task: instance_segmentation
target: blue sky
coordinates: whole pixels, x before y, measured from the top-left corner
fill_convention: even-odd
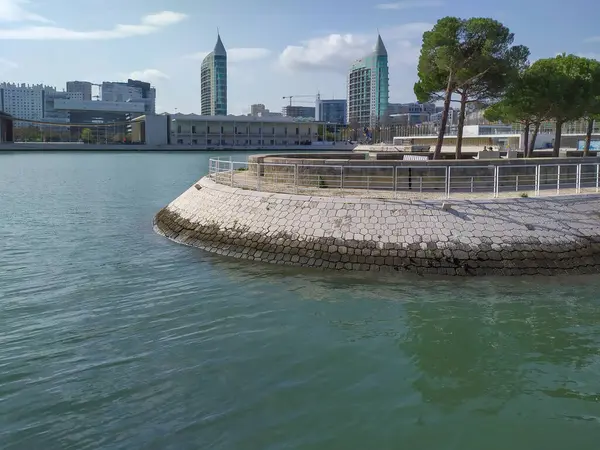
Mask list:
[[[264,103],[272,110],[279,111],[285,102],[281,96],[316,94],[319,90],[323,97],[344,98],[346,72],[351,62],[372,49],[379,29],[388,50],[390,65],[390,100],[394,102],[414,101],[412,90],[422,33],[440,18],[449,15],[462,17],[483,16],[499,19],[516,34],[516,42],[530,47],[533,60],[565,52],[600,58],[600,2],[596,0],[573,0],[566,2],[543,0],[417,0],[370,2],[355,0],[305,0],[301,2],[286,0],[106,0],[99,2],[83,0],[0,0],[0,81],[35,83],[44,83],[62,88],[67,80],[87,80],[95,82],[123,80],[130,76],[150,81],[157,87],[159,111],[200,112],[200,58],[214,47],[217,26],[229,54],[229,113],[247,113],[251,103]]]

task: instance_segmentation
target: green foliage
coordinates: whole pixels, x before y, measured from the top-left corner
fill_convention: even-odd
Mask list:
[[[414,92],[420,102],[444,99],[444,112],[434,158],[439,158],[444,135],[448,110],[454,93],[460,94],[461,110],[456,158],[460,157],[461,134],[467,103],[487,101],[500,97],[512,82],[528,65],[529,50],[523,46],[513,46],[514,36],[509,29],[497,21],[487,18],[473,18],[466,20],[453,17],[446,17],[439,20],[431,31],[424,33],[418,68],[419,81],[414,85]]]
[[[93,137],[92,132],[90,128],[84,128],[81,132],[80,139],[86,143],[88,143],[92,142]]]
[[[485,18],[473,18],[466,20],[450,17],[445,17],[437,22],[432,30],[424,33],[418,68],[418,81],[414,87],[415,94],[420,102],[440,100],[449,88],[454,93],[457,89],[468,90],[470,101],[479,101],[497,97],[502,94],[513,79],[528,66],[529,49],[524,46],[512,46],[514,36],[509,29],[496,20]]]
[[[600,65],[597,61],[573,55],[562,54],[552,58],[538,60],[530,67],[530,73],[535,82],[530,87],[538,111],[545,111],[547,117],[553,119],[556,123],[556,130],[554,144],[553,155],[558,157],[561,140],[561,126],[566,122],[583,118],[593,106],[592,100],[598,92],[596,79],[600,76]]]
[[[459,64],[459,38],[462,26],[463,20],[453,17],[446,17],[439,20],[431,30],[424,33],[418,66],[418,81],[414,87],[415,94],[420,102],[434,101],[442,99],[447,89],[453,92],[456,87],[453,75],[456,71]]]
[[[530,71],[536,82],[533,88],[536,99],[541,105],[545,106],[549,116],[559,122],[563,123],[570,120],[575,120],[583,117],[591,92],[590,79],[593,75],[591,60],[573,55],[564,55],[538,60],[531,66]]]

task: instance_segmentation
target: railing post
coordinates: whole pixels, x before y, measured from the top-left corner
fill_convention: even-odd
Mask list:
[[[470,179],[470,192],[473,193],[474,191],[474,179],[473,175]]]
[[[419,192],[422,193],[423,191],[423,178],[421,175],[419,178]]]
[[[340,187],[343,197],[344,185],[344,166],[340,166],[340,178],[341,176],[340,183]]]
[[[393,168],[393,183],[394,195],[394,199],[397,199],[397,174],[398,168],[399,167],[395,166]]]
[[[560,182],[561,168],[560,164],[558,165],[557,166],[557,181],[556,194],[559,195],[560,191]]]
[[[298,194],[298,164],[294,164],[294,193]]]
[[[449,166],[447,167],[446,176],[447,189],[447,193],[446,197],[449,198],[450,198],[451,190],[451,167]]]
[[[600,172],[600,164],[596,164],[596,193],[600,192],[599,191]]]
[[[260,177],[261,167],[260,163],[256,163],[256,190],[259,191],[260,191]]]
[[[516,179],[515,190],[517,193],[519,190],[519,175],[516,175]]]
[[[535,179],[534,190],[535,196],[539,196],[540,194],[540,180],[541,176],[540,165],[536,165]]]
[[[578,195],[581,191],[581,164],[578,164],[577,166],[576,177],[576,192]]]
[[[230,159],[230,163],[231,181],[231,187],[235,186],[234,185],[234,162]]]

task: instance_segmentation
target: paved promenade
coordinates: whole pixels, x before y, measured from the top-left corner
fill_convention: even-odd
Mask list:
[[[594,194],[559,197],[470,200],[452,200],[443,207],[442,200],[381,199],[328,197],[261,192],[220,185],[205,177],[158,213],[155,219],[155,230],[174,241],[227,256],[271,263],[342,270],[381,271],[406,271],[422,274],[463,275],[548,275],[560,273],[582,274],[600,272],[600,196]]]

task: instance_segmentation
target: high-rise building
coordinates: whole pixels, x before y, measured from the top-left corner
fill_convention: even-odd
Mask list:
[[[101,100],[105,102],[138,102],[146,104],[144,110],[146,114],[152,115],[156,113],[156,92],[155,88],[151,87],[150,83],[129,79],[127,82],[103,82],[101,86]]]
[[[253,117],[260,117],[263,113],[268,112],[264,104],[252,104],[250,107],[251,110],[250,115]]]
[[[347,97],[348,103],[347,120],[351,123],[357,123],[362,126],[374,127],[379,124],[387,112],[389,99],[389,83],[388,54],[380,35],[378,35],[377,43],[373,52],[369,55],[356,61],[352,66],[348,76],[347,89],[348,93]]]
[[[302,118],[310,118],[315,119],[315,107],[301,106],[297,106],[289,105],[282,108],[282,112],[284,117]]]
[[[343,99],[323,99],[318,98],[316,104],[316,110],[315,117],[317,121],[342,125],[346,125],[347,101]]]
[[[214,116],[221,115],[227,115],[227,53],[219,35],[213,51],[206,56],[202,62],[201,69],[201,114]]]
[[[66,88],[68,93],[81,93],[83,101],[92,101],[92,83],[85,81],[68,81],[66,84]]]
[[[45,91],[44,100],[44,112],[43,110],[44,121],[55,123],[70,123],[70,115],[69,111],[55,108],[55,102],[58,100],[69,100],[82,102],[85,94],[80,91],[71,92],[59,91],[47,88]],[[46,129],[50,129],[50,127],[46,127]]]
[[[413,102],[409,103],[389,103],[387,113],[388,115],[399,114],[414,114],[421,113],[432,114],[436,112],[436,107],[435,103],[426,103]]]
[[[253,117],[272,118],[279,117],[283,117],[283,114],[280,112],[273,112],[266,108],[264,104],[252,104],[250,107],[250,112],[249,116]]]
[[[33,85],[6,83],[0,83],[0,110],[11,115],[16,119],[24,119],[37,121],[41,121],[44,117],[44,113],[45,93],[46,89],[54,90],[54,88],[42,85]],[[14,127],[30,126],[29,122],[15,121]]]

